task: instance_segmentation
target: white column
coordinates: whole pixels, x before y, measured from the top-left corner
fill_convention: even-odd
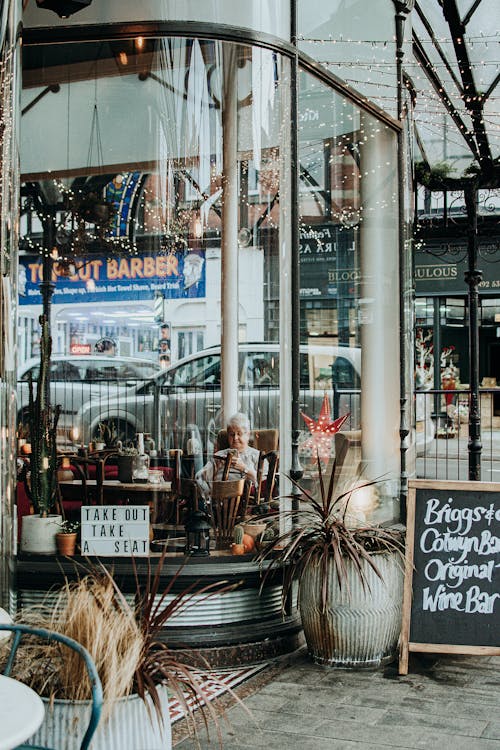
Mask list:
[[[280,98],[282,110],[282,125],[280,135],[280,164],[279,265],[280,290],[279,313],[280,354],[280,387],[279,440],[281,474],[280,481],[281,510],[291,510],[291,501],[289,497],[293,486],[287,476],[292,460],[291,441],[292,427],[292,402],[291,398],[292,386],[292,368],[291,355],[292,339],[291,332],[292,328],[291,317],[292,305],[291,282],[291,253],[292,249],[291,238],[291,182],[292,178],[290,140],[290,130],[287,126],[291,120],[291,111],[289,73],[289,62],[282,59]],[[282,531],[284,531],[282,516],[281,521]]]
[[[399,316],[398,251],[397,146],[395,134],[371,116],[361,116],[361,140],[360,155],[362,220],[360,233],[361,277],[360,306],[362,369],[361,412],[362,440],[362,458],[367,478],[386,476],[391,480],[383,494],[396,496],[399,475]]]
[[[238,410],[238,241],[238,183],[237,136],[238,130],[237,107],[237,59],[236,50],[233,45],[223,44],[223,99],[222,122],[223,139],[222,216],[221,269],[221,339],[222,425],[226,424],[229,417]]]

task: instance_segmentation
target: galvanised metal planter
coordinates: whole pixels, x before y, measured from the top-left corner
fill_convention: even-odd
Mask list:
[[[351,562],[346,559],[347,579],[340,590],[335,570],[333,558],[328,568],[328,598],[325,613],[321,612],[322,569],[321,565],[309,565],[301,574],[299,585],[299,607],[305,636],[309,652],[316,663],[339,668],[361,669],[378,667],[392,660],[395,656],[401,626],[403,587],[403,572],[401,556],[396,553],[384,553],[373,554],[373,559],[382,576],[382,580],[378,577],[366,561],[360,561],[369,585],[363,588],[359,575]]]
[[[138,695],[131,695],[117,701],[107,719],[101,719],[90,745],[90,750],[137,750],[142,747],[151,750],[171,750],[171,728],[166,687],[158,687],[161,704],[163,720],[161,726],[152,703],[148,698],[148,708]],[[79,747],[89,722],[91,701],[50,700],[44,698],[45,712],[45,719],[39,730],[26,744],[38,746],[42,745],[63,750],[74,750]]]

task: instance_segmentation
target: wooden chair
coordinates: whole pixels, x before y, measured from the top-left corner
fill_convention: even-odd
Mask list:
[[[250,444],[254,447],[263,452],[268,453],[271,451],[279,451],[279,429],[260,429],[258,430],[254,430],[252,440],[251,438]]]
[[[257,482],[254,501],[255,506],[262,506],[254,509],[257,512],[267,512],[270,502],[274,497],[279,461],[279,455],[277,451],[273,450],[266,453],[261,451],[258,464],[257,473]],[[267,475],[263,477],[263,470],[266,460],[268,466]]]
[[[211,487],[211,495],[209,507],[209,511],[215,539],[215,550],[229,549],[233,541],[234,527],[239,520],[245,517],[249,497],[250,483],[244,479],[239,480],[213,481]]]
[[[279,448],[279,429],[259,429],[252,432],[249,442],[251,446],[256,448],[261,451],[267,452],[272,451],[277,451]],[[229,444],[227,434],[227,430],[223,429],[218,432],[216,443],[216,450],[222,450],[228,448]]]
[[[105,470],[105,462],[102,458],[87,456],[72,455],[68,457],[70,462],[70,467],[76,480],[81,480],[82,484],[82,496],[81,500],[83,505],[92,505],[94,504],[103,505],[104,497],[104,493],[103,489]],[[63,488],[59,485],[59,492],[64,506],[65,501]],[[95,479],[96,483],[95,487],[91,487],[87,484],[89,479]]]

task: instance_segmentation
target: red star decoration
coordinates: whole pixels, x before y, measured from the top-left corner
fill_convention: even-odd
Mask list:
[[[334,434],[338,432],[350,415],[349,412],[335,420],[331,421],[331,413],[328,395],[325,393],[317,421],[302,412],[301,415],[305,421],[311,433],[311,437],[304,445],[305,448],[312,448],[315,455],[317,454],[324,463],[328,463],[331,453],[331,441]]]

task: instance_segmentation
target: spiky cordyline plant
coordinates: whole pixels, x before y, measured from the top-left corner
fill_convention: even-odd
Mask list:
[[[161,637],[163,628],[172,617],[191,608],[212,597],[235,589],[239,584],[230,584],[225,580],[201,586],[196,580],[174,595],[173,591],[184,566],[180,566],[171,578],[165,588],[161,587],[161,574],[167,552],[164,550],[153,573],[148,557],[145,583],[141,584],[137,569],[134,564],[138,605],[137,616],[144,639],[144,649],[142,658],[135,674],[135,681],[137,692],[143,699],[148,692],[156,709],[160,712],[160,700],[155,686],[166,683],[179,702],[190,727],[197,738],[196,726],[194,714],[195,709],[200,709],[206,731],[208,737],[208,719],[212,719],[216,728],[220,745],[222,748],[222,738],[218,712],[204,688],[200,668],[186,662],[185,658],[169,646]],[[195,652],[198,661],[203,665],[202,669],[209,669],[210,665],[199,652]],[[237,702],[243,705],[233,692],[229,691]],[[219,682],[211,676],[211,682]]]
[[[302,573],[311,566],[319,566],[321,570],[322,589],[321,594],[321,611],[326,612],[328,601],[329,568],[333,560],[335,573],[340,589],[344,587],[349,591],[349,567],[354,568],[364,588],[369,588],[364,563],[368,564],[378,577],[382,578],[374,557],[377,553],[396,552],[402,555],[403,547],[403,536],[400,531],[373,525],[350,527],[347,522],[349,501],[354,491],[377,484],[380,480],[357,482],[348,489],[339,493],[335,461],[330,479],[326,487],[319,455],[317,459],[320,495],[319,499],[293,479],[290,480],[300,491],[308,503],[308,507],[284,512],[285,523],[290,527],[266,544],[258,557],[259,561],[269,560],[269,566],[264,575],[263,582],[278,567],[283,569],[283,601],[284,603],[294,579],[300,579]]]

